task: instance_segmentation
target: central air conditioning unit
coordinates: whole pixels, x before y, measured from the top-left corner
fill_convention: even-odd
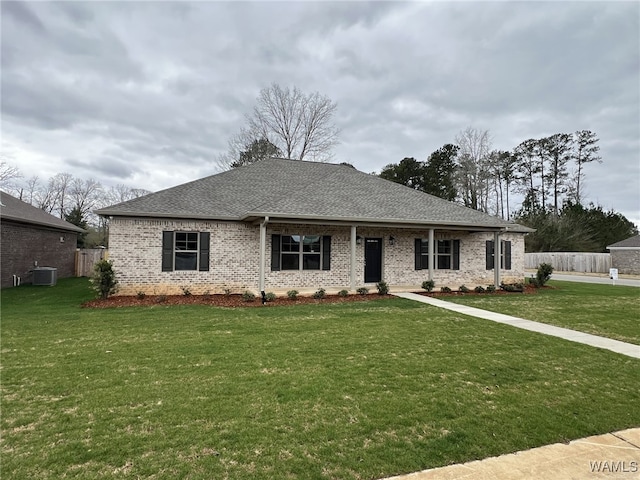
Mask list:
[[[38,267],[33,269],[33,285],[54,286],[57,281],[57,268],[51,267]]]

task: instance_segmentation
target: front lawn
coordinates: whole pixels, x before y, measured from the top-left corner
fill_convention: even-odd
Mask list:
[[[627,286],[583,283],[559,281],[548,282],[552,288],[539,290],[536,295],[462,296],[447,298],[453,302],[527,319],[550,324],[640,345],[640,288]]]
[[[640,360],[399,299],[344,304],[234,309],[194,306],[82,309],[78,305],[90,295],[85,279],[69,279],[53,287],[26,286],[2,291],[2,416],[1,461],[3,478],[144,478],[167,479],[377,478],[471,460],[640,425]]]

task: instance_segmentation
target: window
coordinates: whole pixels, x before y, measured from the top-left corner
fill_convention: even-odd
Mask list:
[[[198,246],[198,232],[175,232],[175,253],[174,270],[197,270],[199,249]]]
[[[437,240],[437,251],[435,252],[436,258],[435,264],[437,269],[452,269],[452,257],[453,259],[452,240]]]
[[[511,242],[502,240],[501,242],[500,269],[511,270]],[[490,270],[494,268],[494,241],[490,240],[486,240],[486,269]]]
[[[428,240],[424,239],[416,239],[416,269],[429,269],[428,260]]]
[[[330,260],[331,236],[309,235],[278,235],[274,234],[272,237],[272,252],[271,265],[272,271],[285,270],[330,270]]]
[[[162,241],[162,271],[209,271],[209,246],[210,236],[209,232],[184,232],[164,231]]]
[[[434,251],[434,269],[444,270],[448,269],[453,270],[459,270],[460,240],[437,240]],[[415,270],[428,269],[428,239],[415,239]]]

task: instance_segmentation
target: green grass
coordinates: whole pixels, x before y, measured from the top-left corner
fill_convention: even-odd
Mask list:
[[[640,345],[640,288],[627,286],[582,283],[559,281],[552,281],[548,284],[554,289],[542,289],[535,295],[526,295],[472,296],[447,298],[453,302],[580,331]]]
[[[419,303],[398,299],[333,305],[224,309],[200,306],[128,308],[104,310],[80,309],[79,305],[89,294],[86,279],[69,279],[52,288],[26,286],[2,291],[1,385],[2,389],[1,478],[143,478],[166,479],[376,478],[471,460],[640,425],[640,361],[602,350],[459,315]]]

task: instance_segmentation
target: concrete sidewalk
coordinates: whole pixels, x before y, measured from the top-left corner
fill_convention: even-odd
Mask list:
[[[618,432],[590,437],[573,441],[568,444],[554,444],[515,453],[459,464],[389,478],[385,480],[576,480],[580,479],[595,480],[603,479],[612,480],[630,480],[640,478],[640,427]]]
[[[515,327],[561,338],[571,341],[605,349],[631,357],[640,359],[640,346],[573,330],[524,319],[445,301],[431,297],[408,292],[404,293],[393,293],[399,297],[424,303],[459,313],[509,325]]]

